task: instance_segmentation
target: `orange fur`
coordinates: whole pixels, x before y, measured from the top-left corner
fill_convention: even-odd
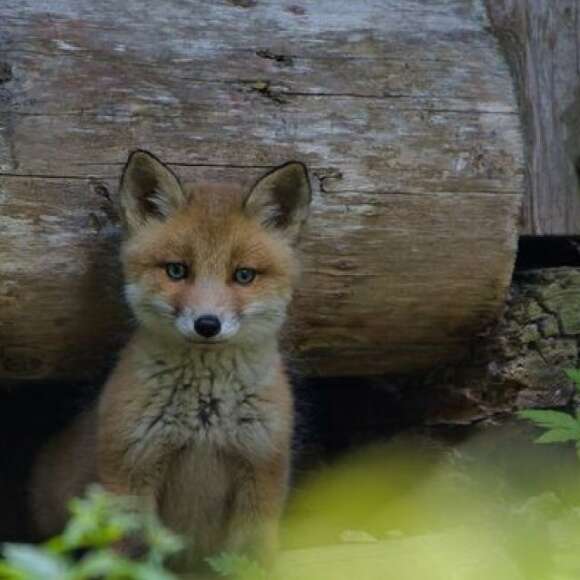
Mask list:
[[[207,556],[222,550],[248,550],[268,561],[275,549],[276,525],[286,494],[293,422],[292,397],[276,339],[300,269],[292,246],[309,207],[310,191],[304,166],[289,163],[264,177],[247,195],[234,186],[207,186],[184,189],[170,170],[149,154],[140,151],[131,156],[122,181],[121,192],[127,236],[122,249],[127,298],[139,325],[105,386],[96,411],[87,414],[46,448],[35,471],[32,489],[38,532],[53,533],[64,524],[63,502],[80,491],[85,483],[96,478],[111,492],[142,497],[144,509],[155,509],[167,525],[187,538],[187,549],[174,564],[180,569],[193,569]],[[221,322],[219,334],[208,338],[200,335],[195,321],[209,313]],[[238,268],[250,268],[257,274],[250,284],[240,284],[234,276]],[[177,262],[187,267],[184,279],[171,279],[165,265]]]

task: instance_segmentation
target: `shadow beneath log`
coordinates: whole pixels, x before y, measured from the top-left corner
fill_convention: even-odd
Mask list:
[[[519,240],[515,271],[521,271],[542,268],[569,267],[580,267],[580,236],[545,236],[541,237],[533,236],[522,236]]]
[[[46,382],[28,382],[24,384],[0,384],[0,515],[0,542],[9,541],[29,541],[27,502],[28,485],[30,470],[37,452],[50,437],[58,432],[83,409],[97,398],[98,389],[88,384],[63,385]]]

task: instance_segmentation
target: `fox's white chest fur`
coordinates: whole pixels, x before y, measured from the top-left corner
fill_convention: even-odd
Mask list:
[[[278,410],[264,391],[265,386],[273,382],[278,353],[237,349],[217,350],[206,349],[198,351],[142,353],[144,359],[139,366],[139,378],[144,390],[141,417],[128,431],[128,452],[135,464],[146,462],[151,455],[167,460],[169,456],[186,450],[206,453],[210,450],[238,453],[250,459],[266,457],[273,452],[273,435],[279,421]]]

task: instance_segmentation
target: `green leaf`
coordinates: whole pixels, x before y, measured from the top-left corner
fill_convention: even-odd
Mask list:
[[[147,522],[145,538],[150,547],[150,560],[154,562],[159,563],[168,557],[180,551],[184,545],[182,540],[173,533],[166,529],[155,519]]]
[[[518,412],[518,417],[529,420],[533,422],[537,425],[549,429],[565,429],[576,433],[580,439],[580,424],[577,419],[565,412],[548,410],[525,410]]]
[[[6,562],[0,561],[0,578],[3,580],[27,580],[26,575],[20,570],[15,569],[15,568]]]
[[[83,579],[87,578],[127,579],[134,580],[177,580],[177,576],[150,562],[133,561],[118,554],[110,550],[100,550],[84,557],[80,563],[75,569],[75,578]]]
[[[580,438],[578,433],[565,429],[552,429],[545,432],[545,433],[535,440],[536,443],[544,444],[555,443],[560,443],[572,441],[578,441]]]
[[[178,580],[177,576],[156,566],[149,564],[138,564],[135,569],[135,573],[134,580]]]
[[[107,548],[124,537],[141,529],[145,526],[145,517],[139,510],[136,498],[122,497],[113,496],[104,492],[101,488],[94,486],[89,492],[85,498],[76,498],[69,504],[72,517],[60,538],[62,542],[61,549],[71,550],[88,547],[96,548],[100,547]]]
[[[54,554],[59,555],[66,553],[68,549],[63,540],[61,536],[55,536],[47,541],[43,544],[43,548],[49,552]]]
[[[27,580],[61,580],[66,577],[69,567],[64,559],[52,554],[45,552],[40,548],[33,546],[18,544],[7,544],[4,548],[4,556],[7,563],[15,569],[22,572]]]
[[[216,556],[207,559],[208,563],[214,572],[226,577],[234,574],[236,570],[236,562],[235,557],[231,554],[223,553]]]
[[[580,390],[580,369],[566,369],[565,372],[566,374],[575,384],[576,389]]]
[[[85,556],[75,569],[75,578],[135,578],[134,569],[136,564],[116,554],[111,550],[101,550]]]

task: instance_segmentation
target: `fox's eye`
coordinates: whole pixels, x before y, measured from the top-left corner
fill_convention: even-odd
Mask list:
[[[251,268],[243,267],[241,268],[237,268],[234,273],[234,279],[236,283],[243,285],[247,285],[251,283],[255,279],[256,275],[256,270]]]
[[[179,262],[170,262],[165,265],[165,269],[167,274],[169,278],[176,281],[185,279],[188,275],[188,268],[186,264]]]

